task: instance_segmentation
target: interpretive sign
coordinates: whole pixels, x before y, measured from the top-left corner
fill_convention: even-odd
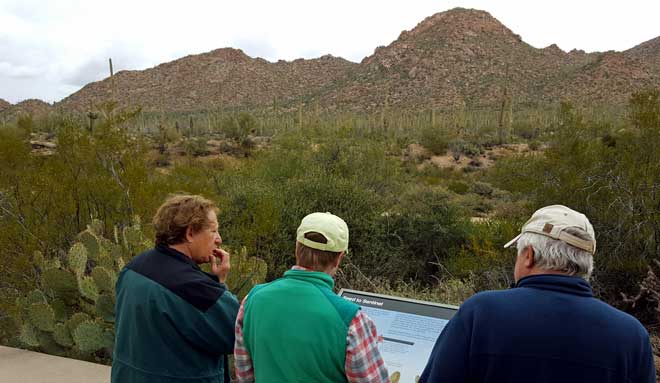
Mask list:
[[[383,342],[379,348],[390,374],[399,373],[401,383],[414,383],[425,367],[435,342],[446,324],[459,308],[454,306],[358,291],[342,289],[338,295],[361,306],[363,311],[373,320],[379,333],[383,338]]]

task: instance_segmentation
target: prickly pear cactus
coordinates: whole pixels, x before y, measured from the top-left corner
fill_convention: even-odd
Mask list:
[[[125,227],[121,230],[115,229],[113,233],[126,233],[109,239],[103,237],[103,224],[99,221],[95,221],[76,237],[76,241],[63,257],[49,257],[40,252],[35,252],[32,259],[38,274],[40,288],[16,299],[16,305],[18,314],[16,320],[20,328],[19,340],[24,346],[49,353],[100,362],[108,362],[111,355],[114,338],[115,302],[115,285],[119,273],[127,261],[131,259],[134,251],[147,249],[148,244],[139,226],[139,220],[135,220],[132,226]]]
[[[75,243],[61,256],[52,257],[36,251],[32,259],[38,275],[38,289],[16,299],[16,321],[20,331],[18,339],[26,347],[49,353],[91,361],[108,363],[111,357],[114,338],[115,304],[115,285],[120,272],[133,256],[152,247],[140,229],[140,221],[136,218],[129,227],[115,228],[110,233],[112,238],[103,237],[104,224],[96,220],[76,237]],[[248,256],[246,248],[232,253],[231,261],[232,267],[228,281],[229,289],[242,299],[254,285],[265,281],[267,267],[263,260]]]
[[[88,259],[86,247],[81,243],[75,243],[71,248],[67,256],[67,263],[70,270],[74,272],[78,277],[84,274],[86,270],[87,260]]]
[[[72,333],[72,337],[76,345],[81,352],[93,352],[105,348],[111,348],[114,338],[114,333],[101,323],[94,321],[84,321],[77,326]]]
[[[55,325],[55,312],[48,303],[42,302],[44,303],[33,303],[28,306],[28,317],[32,325],[41,331],[50,332],[54,331]]]

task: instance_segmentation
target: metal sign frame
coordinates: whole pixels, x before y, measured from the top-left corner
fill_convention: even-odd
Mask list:
[[[420,304],[422,305],[438,307],[448,309],[458,310],[459,306],[444,304],[402,297],[393,296],[362,291],[342,288],[339,292],[338,295],[343,297],[343,293],[350,293],[358,295],[363,295],[373,297],[382,298],[399,301]]]

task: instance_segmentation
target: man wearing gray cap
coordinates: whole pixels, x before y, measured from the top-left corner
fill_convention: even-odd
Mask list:
[[[359,306],[338,296],[333,292],[334,282],[333,277],[348,247],[348,227],[342,219],[329,213],[311,213],[303,219],[297,231],[296,252],[296,265],[281,278],[272,282],[254,287],[242,303],[237,319],[235,331],[236,338],[234,352],[237,379],[240,383],[256,382],[261,383],[278,382],[389,382],[387,371],[377,345],[378,337],[374,323],[360,310]]]
[[[560,205],[553,205],[537,210],[523,226],[520,234],[504,246],[516,245],[518,254],[514,270],[515,288],[503,291],[490,291],[479,293],[467,300],[441,333],[419,382],[638,382],[651,383],[656,381],[652,349],[647,331],[635,318],[610,306],[594,297],[588,281],[593,269],[593,257],[596,247],[594,229],[585,215]]]

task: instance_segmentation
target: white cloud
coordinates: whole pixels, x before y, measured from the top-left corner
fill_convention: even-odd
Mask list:
[[[0,61],[0,73],[7,77],[14,78],[34,78],[39,76],[43,74],[43,71],[37,68],[33,68],[28,66],[22,65],[14,65],[8,62],[4,62]]]
[[[427,16],[458,6],[487,10],[531,45],[539,48],[555,43],[565,50],[576,48],[588,51],[623,50],[660,35],[660,25],[657,21],[660,5],[657,0],[632,0],[625,2],[610,0],[557,0],[553,1],[475,0],[456,1],[420,0],[389,2],[370,0],[301,1],[287,0],[271,1],[245,0],[238,2],[215,0],[168,1],[142,0],[116,0],[110,3],[97,0],[0,0],[0,97],[15,103],[29,96],[55,102],[89,82],[107,77],[107,58],[112,57],[116,69],[143,69],[184,56],[226,47],[242,48],[250,56],[259,56],[271,61],[310,58],[330,54],[358,62],[372,53],[377,46],[387,45],[397,38],[402,30],[410,30]]]

